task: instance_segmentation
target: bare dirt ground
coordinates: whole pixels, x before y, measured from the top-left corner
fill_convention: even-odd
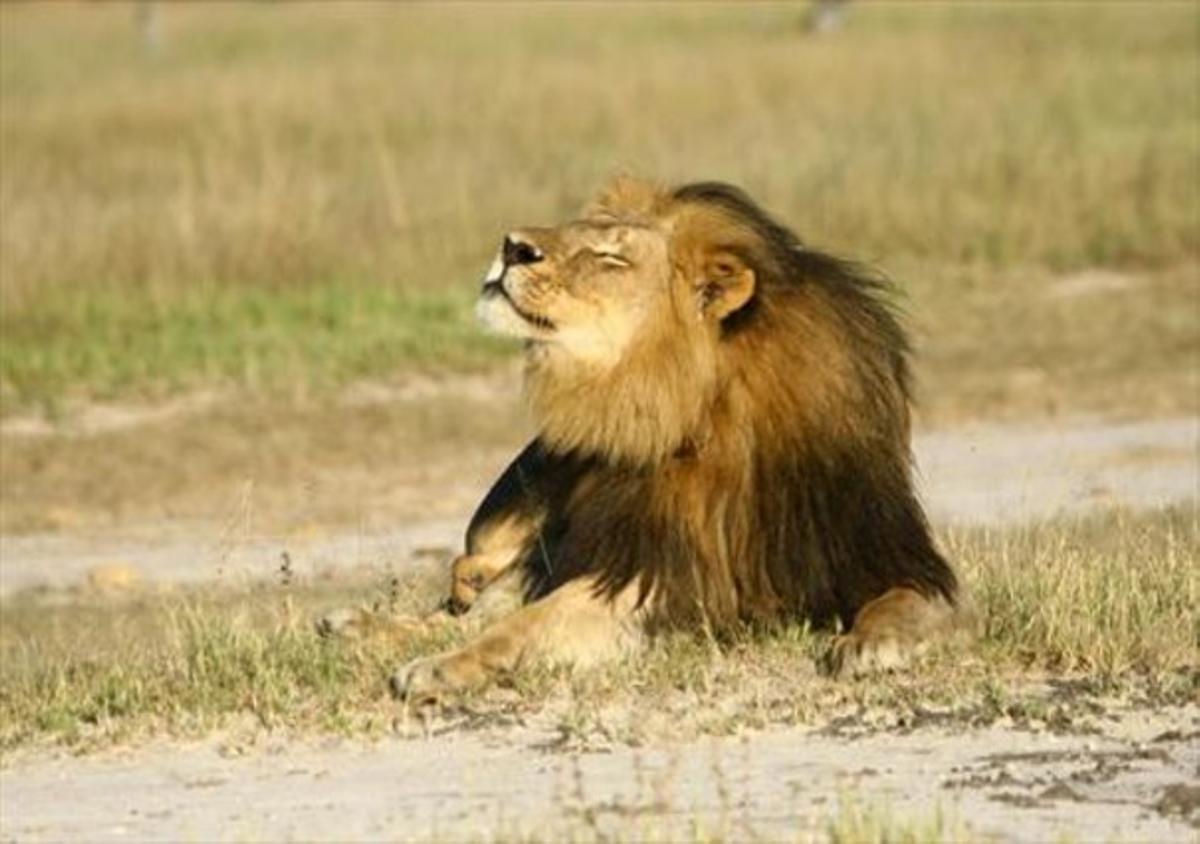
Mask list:
[[[848,800],[883,808],[895,819],[928,823],[939,814],[947,821],[947,836],[1022,841],[1193,841],[1200,826],[1200,706],[1155,712],[1108,712],[1093,734],[1065,735],[1000,726],[978,729],[928,727],[853,735],[835,729],[781,731],[645,748],[618,745],[588,752],[561,752],[557,735],[530,725],[506,725],[480,731],[401,738],[370,745],[345,741],[265,740],[252,747],[214,741],[186,745],[166,744],[84,758],[34,756],[9,765],[3,772],[3,839],[15,841],[506,839],[715,839],[804,840],[819,837]]]
[[[1200,704],[1161,710],[1116,701],[1062,734],[1041,726],[999,723],[982,729],[931,714],[920,724],[865,725],[852,716],[817,729],[773,730],[679,744],[572,746],[540,718],[461,731],[453,724],[398,723],[396,737],[382,742],[228,734],[197,743],[163,742],[75,757],[63,752],[32,748],[8,755],[0,772],[0,839],[10,841],[501,839],[505,838],[820,839],[848,802],[883,808],[901,822],[928,823],[941,813],[953,838],[1195,841],[1200,833]],[[1022,428],[979,428],[923,434],[915,445],[924,494],[935,523],[1004,524],[1117,503],[1134,508],[1198,499],[1198,419],[1181,418],[1124,424],[1082,422]],[[393,531],[322,536],[224,534],[199,537],[183,528],[166,537],[148,530],[96,537],[51,535],[0,538],[0,594],[36,587],[74,587],[109,565],[127,565],[146,581],[163,583],[270,576],[285,550],[301,575],[401,566],[427,549],[456,548],[472,501],[463,493],[460,512],[441,512]]]

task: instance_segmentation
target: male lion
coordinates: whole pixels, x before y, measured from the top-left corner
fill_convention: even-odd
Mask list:
[[[830,657],[834,672],[891,666],[949,624],[955,614],[957,579],[934,545],[910,476],[908,340],[886,302],[885,284],[848,264],[809,249],[734,186],[703,182],[672,190],[620,178],[576,220],[554,227],[511,231],[484,283],[477,313],[490,328],[525,340],[526,385],[539,433],[496,482],[467,529],[467,553],[455,563],[450,612],[484,613],[509,599],[506,612],[457,650],[410,662],[392,677],[400,697],[419,700],[478,685],[535,659],[581,664],[629,653],[653,630],[684,626],[718,633],[744,623],[806,620],[818,626],[843,625]]]

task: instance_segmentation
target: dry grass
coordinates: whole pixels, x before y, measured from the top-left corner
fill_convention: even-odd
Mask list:
[[[442,713],[456,726],[493,722],[513,716],[551,718],[565,747],[733,732],[775,724],[821,724],[850,731],[936,722],[987,723],[1000,717],[1066,728],[1091,712],[1098,699],[1124,696],[1155,704],[1196,698],[1200,691],[1197,561],[1200,557],[1200,524],[1192,508],[1137,516],[1116,512],[1081,521],[1056,521],[1011,531],[962,531],[944,538],[972,590],[983,625],[982,639],[966,649],[948,646],[905,674],[834,683],[815,669],[828,637],[799,628],[750,633],[718,649],[689,636],[666,638],[636,662],[588,672],[533,671],[517,676],[506,687],[472,696]],[[23,596],[5,603],[0,634],[0,745],[10,747],[49,739],[88,747],[158,731],[196,733],[242,723],[278,729],[376,734],[393,728],[420,729],[386,695],[385,678],[398,662],[452,644],[457,633],[438,633],[403,643],[322,641],[309,631],[313,615],[363,595],[401,610],[432,606],[445,574],[428,570],[379,587],[292,583],[250,590],[147,595],[125,603],[91,597]]]
[[[989,840],[971,832],[968,825],[939,808],[921,815],[903,816],[887,805],[878,801],[864,801],[847,794],[841,799],[835,812],[831,813],[827,821],[824,839],[831,844],[938,844],[942,842],[956,842],[961,843]]]
[[[4,466],[0,486],[0,534],[42,532],[85,533],[128,525],[201,524],[215,530],[248,505],[253,509],[255,529],[288,532],[305,526],[371,531],[442,515],[467,513],[515,453],[528,425],[515,398],[516,382],[510,379],[497,390],[487,385],[479,396],[430,385],[430,392],[400,399],[388,391],[380,400],[280,402],[215,398],[211,407],[156,421],[87,434],[14,437],[0,443]]]
[[[470,329],[467,300],[499,234],[515,223],[561,218],[613,169],[628,168],[669,179],[722,178],[742,183],[818,245],[886,265],[904,282],[927,340],[933,417],[993,411],[1013,397],[1039,411],[1068,401],[1083,410],[1134,407],[1195,410],[1187,362],[1200,346],[1192,302],[1197,263],[1197,8],[1167,4],[863,4],[838,36],[813,40],[800,33],[801,7],[789,5],[553,5],[163,4],[163,48],[144,51],[125,5],[4,4],[0,11],[0,394],[5,410],[57,406],[67,397],[143,395],[221,383],[293,390],[426,367],[484,367],[501,352]],[[1045,303],[1047,286],[1062,275],[1099,267],[1120,271],[1133,281],[1129,291]]]
[[[589,804],[586,794],[576,795],[574,803],[562,806],[563,821],[533,828],[521,823],[501,823],[477,840],[513,844],[537,844],[541,842],[569,842],[573,844],[599,844],[603,842],[623,842],[716,844],[729,841],[761,843],[789,841],[799,844],[940,844],[947,841],[957,844],[993,840],[974,833],[966,823],[940,807],[920,812],[898,812],[885,801],[848,792],[841,795],[836,806],[804,824],[812,828],[793,830],[791,835],[782,839],[776,830],[766,835],[728,807],[715,817],[688,809],[672,808],[665,818],[661,804],[650,802],[648,809],[622,807],[625,811],[617,818],[605,817],[602,824],[597,816],[614,814],[612,803]],[[648,794],[650,801],[662,799]],[[428,840],[441,841],[436,834]]]

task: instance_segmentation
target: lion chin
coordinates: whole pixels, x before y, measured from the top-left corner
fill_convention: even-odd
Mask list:
[[[484,293],[477,302],[475,310],[477,320],[492,332],[502,335],[524,339],[531,339],[531,324],[517,312],[504,294],[498,291]]]
[[[913,487],[909,459],[909,345],[881,277],[808,248],[738,188],[711,182],[670,188],[619,178],[568,224],[511,231],[486,278],[477,313],[488,328],[526,340],[526,387],[538,432],[486,495],[467,530],[466,549],[453,571],[455,622],[476,630],[463,647],[405,665],[392,679],[396,694],[413,701],[478,686],[536,660],[583,664],[631,655],[657,630],[685,628],[723,634],[746,624],[799,622],[844,631],[833,640],[828,665],[837,674],[895,667],[957,622],[958,580],[934,543]]]

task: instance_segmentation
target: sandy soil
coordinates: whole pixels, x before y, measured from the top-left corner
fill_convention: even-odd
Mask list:
[[[1137,508],[1200,498],[1200,419],[1180,418],[1121,425],[1082,421],[1042,427],[983,427],[918,435],[915,445],[919,482],[932,519],[939,524],[1001,524],[1119,504]],[[306,535],[246,534],[235,526],[218,528],[181,525],[168,530],[160,524],[126,527],[123,531],[96,536],[62,535],[0,536],[0,597],[34,586],[63,587],[84,583],[115,568],[132,570],[141,581],[170,583],[273,576],[285,550],[297,574],[319,576],[349,569],[386,569],[411,559],[417,551],[458,549],[471,510],[483,490],[454,488],[430,495],[440,503],[438,514],[384,532],[325,535],[316,530]],[[506,455],[489,455],[487,459],[502,468]]]
[[[0,773],[3,812],[0,837],[18,841],[502,839],[536,836],[544,840],[619,837],[691,841],[706,834],[734,839],[802,840],[819,835],[843,799],[889,813],[896,822],[929,822],[941,811],[953,833],[1011,841],[1194,841],[1200,832],[1200,706],[1157,712],[1113,712],[1093,735],[1059,735],[1000,726],[972,731],[932,727],[848,737],[831,730],[772,732],[649,748],[616,746],[586,753],[557,751],[557,736],[530,726],[506,726],[486,731],[401,739],[368,745],[338,740],[320,742],[266,741],[252,749],[213,741],[191,745],[163,745],[84,758],[40,756],[16,761]]]
[[[940,810],[975,834],[1016,841],[1052,840],[1064,835],[1080,840],[1196,841],[1200,835],[1200,707],[1131,711],[1115,701],[1089,727],[1066,735],[1002,724],[979,730],[946,723],[931,712],[926,724],[870,731],[855,723],[640,748],[618,745],[574,751],[550,727],[528,722],[463,731],[444,723],[431,735],[411,723],[383,743],[263,737],[247,742],[227,736],[196,744],[160,743],[77,758],[43,749],[7,756],[0,772],[0,840],[15,841],[491,839],[509,837],[658,838],[806,838],[819,835],[844,798],[872,807],[888,806],[896,819],[928,821]],[[1121,425],[1078,423],[1071,426],[943,432],[921,435],[916,447],[924,494],[938,523],[1007,523],[1118,502],[1135,507],[1198,499],[1198,421],[1190,418]],[[457,547],[469,504],[461,516],[415,523],[388,534],[313,538],[130,534],[101,540],[52,536],[1,539],[0,594],[35,586],[77,584],[117,560],[153,582],[264,576],[274,572],[285,549],[301,574],[401,564],[422,549]]]

